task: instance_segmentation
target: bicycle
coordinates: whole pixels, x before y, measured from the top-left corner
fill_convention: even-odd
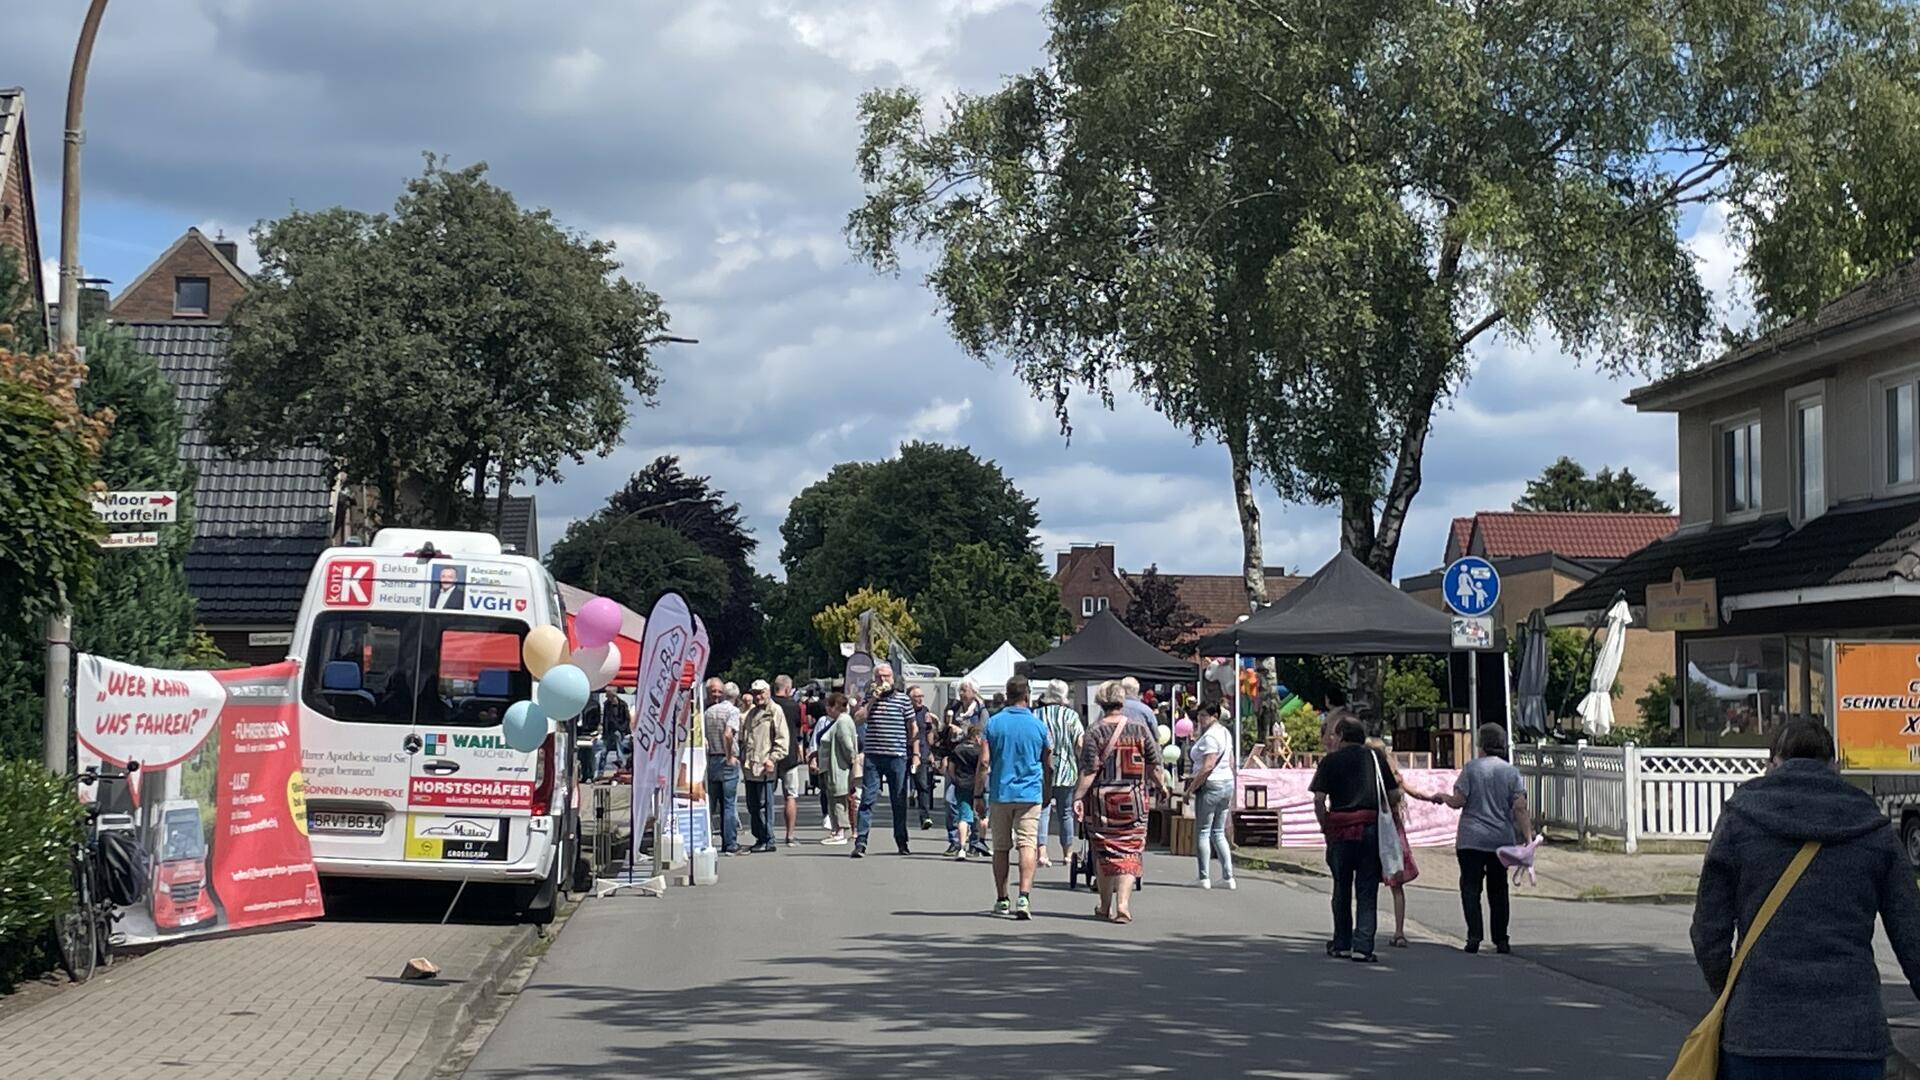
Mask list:
[[[108,887],[109,874],[102,834],[101,797],[107,785],[116,782],[126,784],[138,768],[137,763],[129,763],[126,775],[103,775],[93,766],[80,773],[79,782],[84,785],[99,785],[94,802],[87,807],[85,833],[70,855],[73,891],[71,907],[55,917],[54,940],[60,965],[73,983],[85,982],[100,968],[110,967],[113,960],[113,924],[118,918]]]

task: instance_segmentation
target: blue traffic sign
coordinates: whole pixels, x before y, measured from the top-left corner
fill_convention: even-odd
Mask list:
[[[1500,593],[1500,580],[1497,570],[1486,559],[1475,556],[1466,556],[1458,559],[1448,566],[1443,579],[1443,595],[1446,603],[1455,612],[1464,616],[1479,616],[1489,614],[1498,602]]]

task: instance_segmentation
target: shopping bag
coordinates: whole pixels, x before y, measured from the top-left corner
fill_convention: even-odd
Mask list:
[[[1668,1076],[1668,1080],[1716,1080],[1719,1070],[1719,1053],[1725,1009],[1746,956],[1781,904],[1800,878],[1820,847],[1819,841],[1808,841],[1802,846],[1769,893],[1737,948],[1722,992],[1707,1014],[1687,1037]]]
[[[1382,880],[1389,880],[1400,875],[1404,869],[1403,850],[1401,834],[1386,793],[1378,751],[1369,751],[1375,764],[1378,817],[1378,841]]]

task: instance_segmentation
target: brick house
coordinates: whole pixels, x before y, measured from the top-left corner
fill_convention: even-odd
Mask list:
[[[1134,597],[1130,574],[1116,565],[1116,550],[1110,543],[1075,544],[1067,551],[1057,552],[1055,582],[1077,632],[1099,611],[1111,609],[1122,616]],[[1231,625],[1248,612],[1243,578],[1240,574],[1220,575],[1161,573],[1162,578],[1175,586],[1186,605],[1207,621],[1198,634],[1212,633]],[[1303,580],[1275,566],[1265,569],[1269,603],[1280,598]]]
[[[1500,572],[1502,585],[1501,621],[1510,634],[1536,609],[1548,609],[1614,564],[1671,535],[1680,525],[1676,514],[1487,511],[1454,519],[1439,569],[1400,580],[1401,589],[1437,609],[1446,609],[1441,587],[1444,567],[1465,554],[1488,558]],[[1673,674],[1672,633],[1647,630],[1643,624],[1630,627],[1614,700],[1615,716],[1625,723],[1635,722],[1635,703],[1658,676]],[[1548,701],[1550,712],[1571,708],[1574,703]]]
[[[113,321],[125,324],[224,324],[232,309],[247,292],[249,278],[238,266],[238,243],[223,238],[210,240],[197,228],[191,228],[119,294],[108,311]]]
[[[37,320],[42,330],[48,329],[43,272],[43,255],[38,235],[30,154],[26,128],[24,92],[20,87],[0,89],[0,246],[15,252],[34,309],[29,317]],[[13,313],[0,313],[0,321],[11,321]]]

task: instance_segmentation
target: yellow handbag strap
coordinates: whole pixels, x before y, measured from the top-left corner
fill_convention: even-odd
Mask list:
[[[1738,944],[1721,997],[1722,1005],[1728,999],[1748,953],[1788,894],[1795,887],[1821,846],[1819,841],[1807,841],[1797,852],[1764,901],[1747,931]]]

